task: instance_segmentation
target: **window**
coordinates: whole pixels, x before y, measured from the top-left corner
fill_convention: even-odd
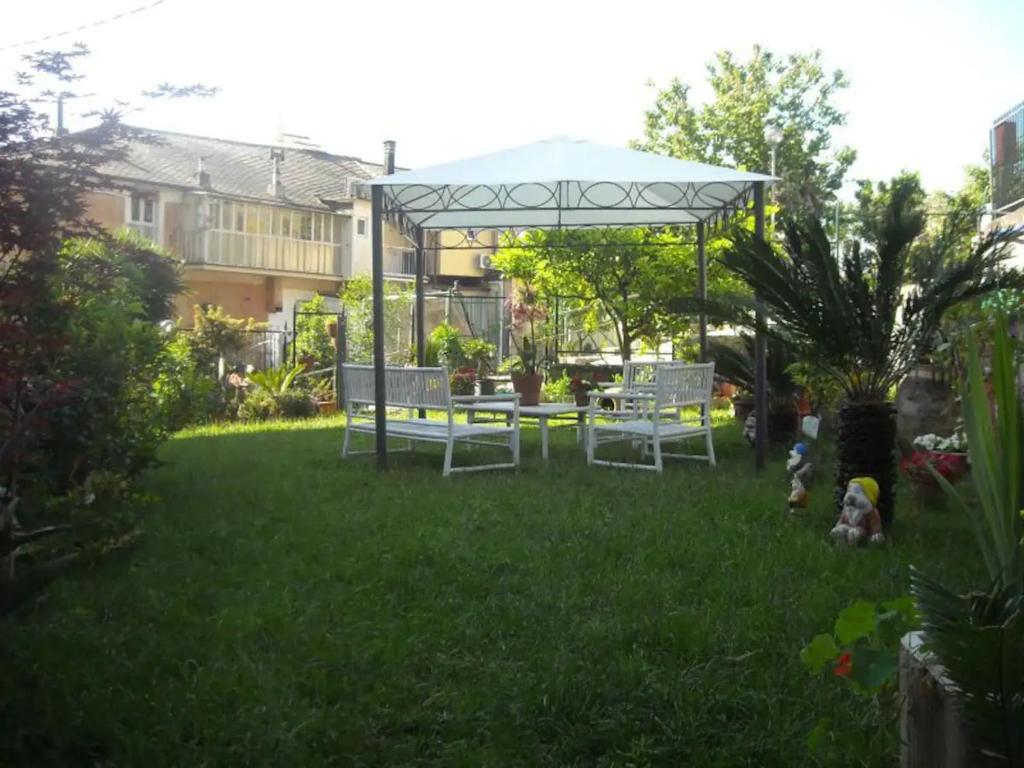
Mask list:
[[[356,231],[357,235],[362,236],[367,236],[367,230],[368,220],[365,218],[357,218],[356,225]]]
[[[234,221],[234,230],[240,232],[245,232],[245,208],[243,204],[233,203]]]
[[[280,211],[280,222],[276,233],[282,237],[290,238],[292,233],[291,226],[291,215],[290,211]]]
[[[156,199],[152,196],[133,193],[130,198],[128,221],[128,227],[136,232],[141,236],[156,241],[157,237],[156,216]]]
[[[221,207],[220,201],[216,200],[211,200],[209,204],[207,226],[212,229],[220,229]]]
[[[402,253],[402,274],[407,274],[411,275],[416,273],[416,254],[415,250],[404,250]]]
[[[313,218],[311,214],[306,213],[298,214],[297,235],[298,239],[305,240],[311,240],[313,233]]]

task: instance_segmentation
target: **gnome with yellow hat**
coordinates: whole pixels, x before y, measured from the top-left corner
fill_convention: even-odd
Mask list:
[[[873,544],[884,540],[880,517],[876,506],[879,494],[879,485],[872,477],[855,477],[849,481],[843,500],[842,512],[839,521],[832,530],[830,535],[837,540],[854,546],[866,539]]]

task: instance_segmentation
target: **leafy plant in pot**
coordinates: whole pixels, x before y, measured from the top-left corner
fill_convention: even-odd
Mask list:
[[[476,374],[475,378],[478,394],[485,395],[494,394],[494,381],[485,377],[491,372],[496,349],[495,345],[483,339],[475,338],[469,338],[462,342],[462,349],[465,360],[474,369]]]
[[[977,500],[968,503],[939,471],[932,471],[936,482],[969,518],[989,578],[981,590],[959,595],[918,569],[912,569],[911,586],[922,619],[926,650],[935,655],[955,688],[980,765],[1024,766],[1024,543],[1024,414],[1015,376],[1018,369],[1012,351],[1007,322],[1004,317],[998,321],[992,357],[991,398],[989,394],[976,335],[968,336],[967,376],[961,387],[962,409]]]
[[[891,195],[862,241],[854,241],[841,260],[836,259],[821,223],[813,218],[783,220],[784,245],[780,249],[745,229],[734,230],[721,258],[723,265],[741,277],[764,302],[767,335],[780,339],[840,388],[842,396],[837,415],[836,506],[840,507],[844,490],[851,477],[870,476],[879,483],[878,510],[886,527],[893,519],[896,434],[891,390],[907,374],[930,344],[946,309],[1023,280],[1019,272],[1002,270],[1009,234],[1003,230],[981,237],[967,253],[929,260],[928,270],[911,272],[910,248],[923,231],[924,217],[910,184],[894,183]],[[755,328],[755,298],[749,294],[735,294],[713,303],[712,312],[749,328]]]
[[[521,405],[535,405],[539,403],[540,393],[543,382],[543,374],[538,367],[538,355],[537,334],[538,326],[543,326],[547,318],[547,308],[539,298],[536,292],[527,287],[517,287],[509,300],[511,337],[518,353],[517,358],[509,365],[514,390],[519,393]]]

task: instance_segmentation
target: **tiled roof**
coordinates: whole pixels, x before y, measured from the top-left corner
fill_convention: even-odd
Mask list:
[[[147,141],[130,141],[129,151],[124,159],[106,164],[98,170],[118,180],[132,180],[199,190],[197,170],[200,157],[210,181],[206,191],[223,195],[322,209],[333,208],[332,202],[350,197],[351,183],[364,181],[384,173],[381,164],[311,149],[284,147],[284,159],[280,165],[280,180],[284,188],[284,196],[275,196],[268,191],[272,172],[271,150],[279,147],[269,144],[257,144],[164,131],[139,128],[135,130],[148,134]]]

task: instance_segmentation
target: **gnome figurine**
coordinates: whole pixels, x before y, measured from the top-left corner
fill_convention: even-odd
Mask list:
[[[835,540],[852,545],[857,545],[866,539],[873,544],[884,541],[880,517],[876,507],[879,494],[878,483],[871,477],[856,477],[849,481],[843,500],[843,504],[840,518],[830,534]]]
[[[805,442],[797,442],[790,452],[786,467],[792,477],[791,482],[791,492],[788,499],[789,508],[791,512],[806,508],[809,501],[808,489],[813,473],[813,466],[809,459],[809,448]]]

